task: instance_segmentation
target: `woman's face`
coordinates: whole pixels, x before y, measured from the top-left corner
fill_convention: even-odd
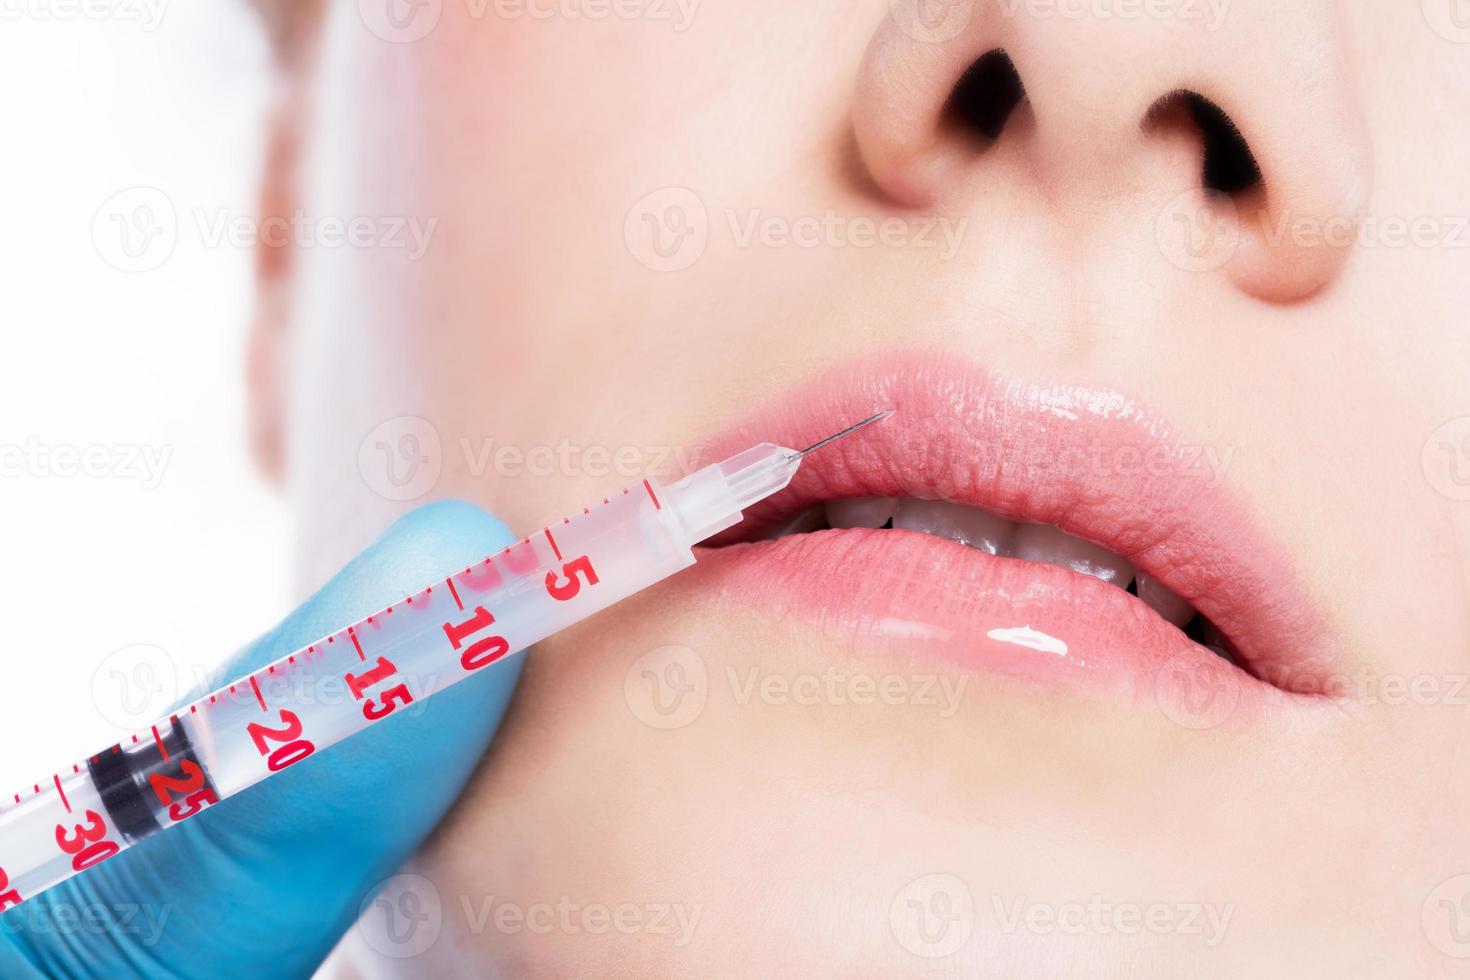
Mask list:
[[[1470,403],[1467,399],[1470,34],[1451,2],[1345,4],[1326,0],[670,0],[393,3],[332,4],[325,13],[291,173],[273,172],[275,202],[315,216],[370,217],[428,231],[426,248],[301,249],[276,273],[258,338],[264,445],[273,431],[300,522],[301,580],[316,583],[397,512],[434,497],[468,497],[526,531],[654,473],[666,479],[758,441],[803,446],[883,408],[895,416],[811,458],[794,484],[693,570],[534,649],[508,722],[460,805],[416,866],[442,898],[443,933],[413,969],[538,975],[979,972],[997,974],[1447,970],[1470,951],[1469,755]]]

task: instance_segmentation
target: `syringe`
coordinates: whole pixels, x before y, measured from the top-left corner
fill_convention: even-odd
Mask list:
[[[122,742],[47,776],[0,806],[0,912],[15,905],[228,798],[425,698],[694,564],[693,546],[740,522],[745,508],[786,488],[806,455],[892,414],[884,411],[802,451],[764,443],[668,485],[650,479],[553,526],[188,704]],[[350,698],[321,695],[344,684]]]

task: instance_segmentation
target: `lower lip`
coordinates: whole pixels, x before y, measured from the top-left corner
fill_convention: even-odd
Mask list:
[[[1171,717],[1223,723],[1220,704],[1202,710],[1197,697],[1203,689],[1227,694],[1230,720],[1238,720],[1279,693],[1196,644],[1123,589],[1056,566],[994,556],[929,535],[890,530],[832,530],[700,551],[700,565],[689,573],[728,604],[758,610],[763,616],[804,623],[818,636],[864,652],[871,650],[1046,684],[1074,684],[1140,701],[1153,700]]]

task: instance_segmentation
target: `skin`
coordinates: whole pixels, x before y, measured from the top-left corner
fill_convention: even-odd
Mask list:
[[[425,955],[374,967],[450,975],[500,971],[510,975],[936,974],[1451,974],[1460,965],[1450,929],[1470,865],[1470,709],[1470,505],[1452,499],[1469,464],[1445,424],[1470,414],[1463,371],[1469,357],[1465,158],[1470,157],[1470,50],[1437,34],[1415,4],[1238,0],[1216,31],[1168,20],[980,15],[979,26],[946,45],[907,43],[881,0],[705,0],[685,31],[664,20],[471,16],[474,5],[445,2],[438,27],[416,43],[384,43],[346,2],[284,24],[286,95],[275,119],[262,199],[266,214],[404,216],[438,223],[422,258],[392,248],[269,249],[261,255],[260,311],[252,344],[256,450],[299,516],[297,571],[303,590],[323,580],[396,513],[433,497],[466,497],[525,530],[637,480],[585,464],[532,473],[475,461],[481,446],[684,450],[842,356],[949,350],[1011,376],[1117,388],[1145,401],[1197,444],[1232,450],[1226,480],[1282,549],[1352,670],[1328,696],[1251,724],[1192,729],[1151,708],[1095,694],[897,659],[872,669],[966,680],[956,709],[742,698],[728,677],[862,669],[861,652],[675,581],[541,645],[530,658],[506,724],[459,806],[414,864],[444,899],[444,934]],[[1181,197],[1199,214],[1200,138],[1177,120],[1141,125],[1156,99],[1192,87],[1227,109],[1260,163],[1266,190],[1231,202],[1246,228],[1229,260],[1196,270],[1155,230]],[[787,218],[828,213],[966,222],[958,250],[736,244],[726,210]],[[935,119],[958,70],[997,45],[1010,52],[1029,95],[992,148]],[[669,644],[692,649],[709,672],[708,704],[690,725],[661,731],[640,718],[624,688],[639,659]],[[414,500],[390,500],[354,458],[368,434],[401,415],[429,419],[442,444],[438,482]],[[694,189],[710,215],[710,244],[690,268],[660,273],[624,223],[641,198],[669,186]],[[473,921],[488,895],[498,904],[671,905],[698,917],[690,939],[649,929],[520,928]],[[954,954],[926,960],[890,924],[911,883],[937,873],[960,879],[974,902],[973,935]],[[1129,930],[1106,918],[1064,930],[1010,912],[1091,902],[1167,910],[1175,926]],[[1304,234],[1269,235],[1282,217],[1353,232],[1333,247]],[[1428,245],[1395,243],[1387,221],[1435,221]]]

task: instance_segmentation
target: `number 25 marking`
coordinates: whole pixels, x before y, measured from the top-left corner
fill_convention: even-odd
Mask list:
[[[179,764],[184,777],[172,777],[160,772],[149,776],[150,785],[161,804],[169,807],[168,813],[172,821],[177,822],[197,813],[205,807],[219,802],[214,789],[205,787],[206,778],[203,769],[192,760],[184,759]],[[176,796],[184,796],[183,802],[172,802]]]

